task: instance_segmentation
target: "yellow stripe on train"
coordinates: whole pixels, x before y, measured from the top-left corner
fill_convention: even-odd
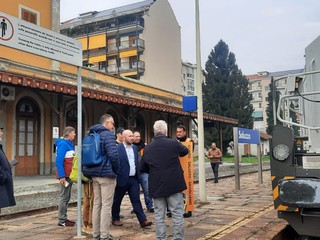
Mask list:
[[[299,208],[294,208],[284,205],[280,204],[278,206],[275,206],[275,209],[279,211],[290,211],[299,212]],[[273,196],[274,202],[276,202],[276,200],[280,201],[278,200],[279,194],[279,188],[277,182],[275,185],[274,183]],[[281,179],[293,179],[296,177],[292,176],[285,176]],[[271,176],[272,182],[275,181],[277,181],[277,177],[275,176]],[[276,203],[274,204],[276,205]]]

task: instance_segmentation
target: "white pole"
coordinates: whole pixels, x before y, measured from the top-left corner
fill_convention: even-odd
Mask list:
[[[235,127],[233,129],[234,144],[234,148],[235,168],[235,188],[236,190],[240,190],[240,179],[239,162],[239,150],[238,133],[238,129],[239,128]]]
[[[82,231],[82,205],[81,201],[82,197],[82,183],[81,179],[82,173],[81,169],[82,163],[81,155],[82,149],[82,84],[81,67],[78,67],[78,74],[77,72],[78,77],[77,96],[77,122],[78,128],[77,126],[78,145],[78,176],[78,182],[77,187],[78,185],[77,202],[77,237],[81,237]]]
[[[201,68],[200,35],[200,29],[199,6],[199,0],[195,0],[196,20],[196,54],[197,74],[196,78],[197,96],[197,108],[198,106],[197,112],[198,134],[198,151],[199,173],[199,197],[200,201],[205,202],[207,201],[206,190],[206,182],[205,169],[204,146],[204,134],[203,115],[203,111],[202,88],[202,75]]]

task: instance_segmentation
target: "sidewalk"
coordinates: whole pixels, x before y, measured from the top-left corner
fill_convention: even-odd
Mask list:
[[[209,181],[206,186],[207,192],[207,203],[202,203],[198,201],[199,197],[198,184],[195,184],[195,211],[192,217],[185,219],[185,240],[202,239],[229,239],[247,239],[251,240],[258,239],[271,239],[280,230],[286,226],[285,221],[276,218],[276,212],[273,208],[270,175],[270,171],[264,171],[263,176],[264,184],[258,184],[258,177],[256,173],[241,176],[241,190],[237,191],[235,190],[234,178],[227,178],[219,180],[219,184],[214,184],[213,181]],[[76,227],[72,228],[62,228],[57,226],[57,211],[40,214],[8,220],[0,221],[0,239],[4,239],[41,240],[39,239],[62,240],[73,239],[76,235]],[[121,212],[124,216],[123,222],[125,226],[119,227],[111,226],[111,234],[118,239],[139,239],[144,240],[155,239],[155,226],[153,225],[146,229],[141,229],[134,214],[130,213],[132,208],[126,195],[123,202]],[[74,221],[76,218],[76,208],[69,208],[68,213],[68,217]],[[149,221],[154,221],[152,213],[146,213]],[[167,226],[172,226],[172,219],[166,219]],[[168,227],[169,239],[172,239],[172,229]],[[92,238],[89,236],[85,235],[87,240]],[[143,195],[141,195],[141,200],[143,203]]]

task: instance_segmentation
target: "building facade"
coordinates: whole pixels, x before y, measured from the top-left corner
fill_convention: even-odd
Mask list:
[[[194,64],[187,62],[182,61],[181,76],[181,85],[183,92],[185,96],[192,96],[196,95],[195,87],[196,85],[196,72],[197,68],[196,64]]]
[[[251,103],[254,109],[254,111],[252,115],[254,123],[254,127],[253,128],[258,130],[262,132],[266,132],[267,126],[267,114],[268,100],[268,96],[270,89],[271,78],[277,79],[290,74],[294,74],[298,73],[303,72],[304,69],[296,69],[298,70],[293,70],[273,72],[268,72],[266,71],[256,73],[258,74],[249,75],[245,75],[249,82],[248,86],[249,92],[252,96]],[[284,79],[279,81],[276,87],[279,92],[284,92],[286,85],[286,80]]]
[[[138,80],[143,83],[159,88],[171,91],[175,93],[182,94],[180,82],[181,74],[181,46],[180,27],[176,19],[170,4],[167,0],[156,1],[152,0],[148,0],[100,12],[94,11],[81,14],[76,18],[67,21],[61,24],[61,33],[68,36],[76,39],[82,42],[83,50],[83,59],[84,65],[90,66],[98,70],[111,74]]]
[[[61,136],[63,129],[67,126],[74,126],[77,130],[77,67],[64,63],[23,51],[18,48],[9,48],[2,42],[11,40],[0,38],[0,126],[4,128],[4,139],[2,143],[9,160],[16,158],[20,162],[14,169],[14,175],[42,175],[55,173],[55,142],[57,137]],[[131,79],[113,75],[88,67],[83,67],[81,71],[82,81],[82,127],[81,131],[83,137],[90,126],[99,122],[100,116],[105,113],[111,114],[114,118],[117,127],[122,127],[140,131],[144,141],[150,142],[153,136],[152,127],[155,120],[164,119],[168,124],[170,136],[174,136],[176,126],[178,121],[189,127],[190,120],[196,117],[196,113],[182,112],[182,95]],[[23,21],[51,30],[53,35],[59,37],[60,0],[43,0],[40,4],[30,0],[12,0],[2,6],[1,12]],[[213,121],[221,121],[237,125],[237,120],[214,115],[204,114],[204,118]],[[179,62],[179,86],[180,88],[181,63]],[[6,17],[0,15],[0,22]]]

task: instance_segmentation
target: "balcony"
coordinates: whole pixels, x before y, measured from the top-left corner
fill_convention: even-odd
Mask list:
[[[145,47],[144,40],[139,38],[133,41],[132,40],[120,41],[119,47],[118,45],[117,47],[117,43],[116,42],[108,44],[108,54],[109,54],[113,53],[118,52],[118,47],[120,52],[132,49],[136,49],[139,51],[141,51],[145,49]]]
[[[83,24],[76,26],[72,26],[68,28],[60,30],[61,34],[74,38],[78,38],[84,36],[100,33],[107,33],[107,36],[112,36],[132,32],[142,31],[144,28],[144,20],[141,16],[138,19],[134,16],[124,16],[124,19],[118,19],[118,26],[114,20],[110,21],[111,20],[103,20],[87,24]]]
[[[251,86],[253,87],[249,88],[249,92],[262,91],[262,90],[261,86]]]
[[[144,72],[145,68],[145,64],[144,61],[132,61],[128,62],[121,62],[121,66],[119,66],[119,73],[133,72],[134,71],[140,73]],[[118,74],[118,68],[117,64],[110,64],[107,69],[108,73],[113,74]]]

